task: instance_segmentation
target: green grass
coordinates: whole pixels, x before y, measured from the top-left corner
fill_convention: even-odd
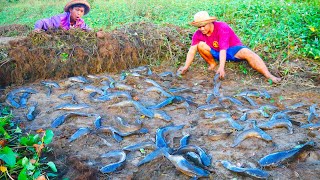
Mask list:
[[[201,1],[179,0],[111,0],[107,1],[103,0],[88,0],[91,4],[92,8],[89,14],[84,17],[87,24],[92,28],[96,30],[100,29],[111,30],[124,24],[133,22],[146,21],[162,25],[173,24],[192,30],[197,30],[188,24],[193,20],[193,16],[197,11],[204,10],[209,11],[212,16],[218,17],[218,20],[228,22],[240,37],[245,45],[262,54],[264,60],[275,59],[286,61],[292,58],[309,58],[320,60],[319,40],[320,24],[320,1],[316,0],[309,0],[305,1],[299,0],[291,1],[285,0],[263,0],[259,1],[253,0],[233,0],[219,1],[205,0]],[[36,20],[62,13],[66,0],[61,1],[41,0],[16,0],[6,1],[2,0],[4,5],[0,9],[0,25],[15,24],[25,24],[32,27]]]

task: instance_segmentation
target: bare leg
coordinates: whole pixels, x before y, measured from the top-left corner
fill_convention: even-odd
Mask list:
[[[236,58],[240,59],[247,60],[249,64],[252,68],[256,70],[262,74],[267,78],[272,80],[275,83],[279,83],[281,80],[281,78],[276,77],[270,73],[263,60],[255,53],[249,49],[247,48],[242,48],[242,49],[238,51],[235,55]]]
[[[209,70],[215,70],[213,69],[217,66],[217,62],[214,59],[211,53],[210,52],[211,48],[204,42],[201,42],[197,45],[198,51],[201,56],[209,65],[208,71]]]

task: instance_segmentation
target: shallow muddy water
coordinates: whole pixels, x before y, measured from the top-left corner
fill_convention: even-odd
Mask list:
[[[164,137],[171,148],[178,148],[180,139],[185,135],[190,134],[189,144],[199,146],[212,157],[212,162],[209,167],[212,171],[207,179],[251,179],[251,177],[243,176],[229,171],[221,165],[220,160],[227,160],[240,167],[259,167],[258,161],[263,157],[274,152],[291,149],[297,145],[311,140],[315,142],[316,146],[303,152],[297,157],[290,161],[277,167],[264,169],[270,174],[270,179],[318,179],[320,172],[320,152],[319,147],[320,131],[304,129],[293,124],[293,133],[289,134],[287,128],[276,128],[264,131],[272,137],[271,143],[255,137],[245,139],[237,147],[231,147],[240,131],[235,130],[228,122],[205,118],[205,113],[225,112],[230,114],[234,121],[244,127],[250,122],[239,120],[243,113],[256,108],[252,106],[243,98],[233,96],[247,90],[266,90],[272,98],[251,97],[257,104],[257,108],[266,105],[272,105],[277,109],[268,111],[270,117],[263,117],[259,112],[249,113],[247,118],[256,120],[258,125],[269,120],[273,113],[288,109],[299,102],[305,105],[296,109],[298,113],[290,115],[291,120],[305,124],[310,113],[309,107],[314,104],[318,104],[315,111],[320,114],[320,88],[305,87],[300,84],[270,86],[260,74],[254,74],[250,78],[227,69],[228,76],[221,81],[220,96],[230,96],[236,98],[243,104],[240,108],[228,101],[224,101],[225,107],[212,110],[198,110],[196,106],[190,105],[188,111],[183,103],[176,103],[170,104],[160,109],[164,111],[172,118],[170,122],[157,118],[149,118],[140,113],[134,106],[114,107],[109,106],[128,99],[124,97],[117,98],[104,102],[92,102],[89,98],[90,92],[83,91],[81,87],[88,84],[102,88],[101,81],[105,75],[113,77],[116,81],[134,88],[130,90],[121,90],[114,88],[107,89],[111,92],[126,91],[131,94],[134,100],[139,102],[146,107],[151,106],[163,101],[168,98],[156,92],[146,92],[147,88],[154,86],[145,79],[152,79],[168,92],[170,88],[188,88],[190,91],[171,93],[184,97],[190,97],[198,106],[206,104],[207,97],[212,93],[214,85],[213,80],[214,73],[197,70],[191,70],[181,78],[177,77],[159,77],[160,73],[167,70],[153,68],[153,75],[142,74],[138,77],[128,75],[125,80],[120,81],[120,74],[98,74],[95,78],[85,77],[92,82],[86,84],[73,82],[68,79],[63,79],[56,81],[62,88],[53,90],[50,96],[47,95],[47,89],[39,82],[24,85],[20,87],[31,87],[39,93],[32,94],[28,100],[28,106],[34,102],[38,103],[37,109],[38,113],[34,121],[26,121],[27,109],[13,109],[14,120],[23,122],[27,130],[52,129],[55,135],[52,143],[53,153],[49,155],[56,164],[59,172],[59,179],[66,177],[73,179],[187,179],[190,178],[177,170],[170,161],[163,156],[141,166],[137,167],[137,163],[153,150],[147,148],[141,151],[128,152],[123,168],[113,173],[103,174],[98,171],[101,167],[118,160],[111,158],[101,158],[100,155],[113,150],[119,150],[126,146],[150,140],[154,142],[157,129],[171,124],[185,126],[182,130],[171,132]],[[54,108],[63,103],[72,103],[70,99],[61,99],[57,97],[64,93],[71,93],[75,95],[77,103],[87,103],[90,107],[74,111],[83,113],[96,114],[102,117],[102,125],[119,126],[115,117],[120,116],[131,124],[138,118],[143,122],[143,127],[148,129],[149,133],[123,137],[122,141],[118,142],[109,134],[95,131],[94,121],[96,117],[72,117],[56,128],[51,128],[52,121],[63,114],[71,111],[63,110],[55,110]],[[80,137],[72,142],[68,141],[73,133],[80,127],[87,127],[91,129],[91,133]],[[232,134],[224,139],[213,141],[208,138],[211,132],[219,133],[232,132]],[[212,103],[219,104],[218,98],[213,98]],[[7,87],[6,94],[12,89],[19,87]]]

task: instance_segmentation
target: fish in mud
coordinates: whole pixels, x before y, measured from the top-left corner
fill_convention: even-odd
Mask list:
[[[190,134],[187,134],[183,136],[180,140],[180,147],[188,145],[189,143]]]
[[[228,122],[231,127],[239,131],[243,129],[243,126],[234,120],[229,113],[225,112],[216,112],[213,114],[206,112],[204,113],[204,117],[208,119],[215,118],[217,117],[219,119],[215,119],[215,120],[211,122],[214,123]]]
[[[320,129],[320,122],[316,123],[312,123],[306,124],[299,126],[302,128],[313,130],[316,129]]]
[[[234,165],[232,165],[229,161],[223,160],[224,161],[220,161],[223,166],[227,169],[233,172],[238,173],[242,175],[250,176],[254,178],[261,179],[266,179],[270,176],[269,173],[263,170],[256,168],[246,168],[238,167]]]
[[[165,133],[167,133],[169,131],[174,131],[181,130],[184,126],[185,125],[181,125],[175,126],[173,124],[163,127],[157,129],[156,134],[155,141],[156,139],[156,146],[159,148],[165,147],[169,147],[165,139]]]
[[[58,97],[58,98],[63,99],[71,98],[71,101],[74,103],[78,103],[78,101],[76,99],[75,94],[69,93],[62,93],[64,94],[60,94]]]
[[[85,77],[81,76],[74,76],[76,77],[71,77],[70,76],[69,81],[74,82],[83,83],[86,84],[84,83],[89,83],[89,82]]]
[[[243,98],[248,101],[251,106],[256,107],[258,106],[256,102],[254,100],[247,96],[240,96]]]
[[[109,98],[110,100],[116,98],[124,97],[128,99],[132,99],[132,97],[130,93],[126,91],[116,91],[118,92],[114,92],[106,94],[105,96]]]
[[[228,132],[218,133],[214,131],[210,131],[207,136],[208,138],[209,139],[213,141],[215,141],[225,139],[229,137],[233,132]]]
[[[107,79],[109,83],[108,84],[104,83],[103,84],[103,85],[107,85],[111,88],[112,88],[116,87],[114,86],[116,82],[111,76],[103,76],[102,80],[106,79]],[[100,82],[102,83],[104,81]]]
[[[151,75],[152,73],[151,69],[147,66],[139,66],[139,67],[128,70],[131,72],[137,72],[142,73],[146,75]]]
[[[206,166],[210,166],[211,164],[211,159],[212,159],[203,149],[198,146],[194,145],[186,145],[184,146],[183,146],[179,148],[172,153],[172,155],[183,154],[190,152],[194,152],[198,154],[199,154],[199,155],[201,159],[202,164]]]
[[[262,139],[268,142],[272,141],[272,137],[258,127],[256,125],[256,121],[252,120],[253,121],[250,121],[247,127],[242,132],[237,135],[232,146],[230,147],[235,147],[237,146],[243,141],[248,138],[254,137]],[[249,129],[250,125],[254,126],[251,129],[250,127]]]
[[[316,111],[317,104],[314,104],[309,107],[310,114],[308,115],[308,119],[307,119],[309,123],[314,123],[312,121],[314,120],[312,119],[320,120],[319,117],[319,115]]]
[[[148,107],[148,109],[159,109],[163,107],[173,103],[173,101],[175,98],[175,96],[172,96],[163,101],[158,104],[151,106]]]
[[[53,88],[59,89],[61,88],[59,84],[57,82],[51,81],[41,81],[40,83],[44,86],[48,88],[47,96],[48,98],[51,94]]]
[[[286,162],[288,162],[294,159],[298,154],[307,149],[315,146],[315,142],[313,141],[309,141],[304,144],[301,144],[296,146],[292,149],[273,153],[266,156],[260,159],[259,162],[258,162],[261,167],[268,167],[277,166]]]
[[[194,90],[189,88],[179,87],[170,87],[172,88],[168,89],[169,92],[174,93],[186,93],[191,92],[195,93],[199,90]]]
[[[69,118],[75,116],[89,117],[93,115],[91,114],[84,113],[78,112],[69,112],[67,113],[66,113],[58,117],[51,123],[51,127],[54,128],[56,128],[62,124]]]
[[[197,108],[199,110],[204,110],[205,111],[214,109],[215,110],[224,108],[218,104],[204,104],[206,105],[202,105]]]
[[[146,82],[153,85],[154,86],[161,88],[162,88],[161,85],[158,84],[158,83],[151,79],[145,79]]]
[[[167,76],[173,77],[174,76],[173,72],[167,71],[165,72],[161,72],[163,73],[158,74],[158,76],[163,77],[169,77]]]
[[[203,169],[208,170],[208,167],[202,164],[201,158],[200,157],[197,153],[193,152],[187,152],[186,154],[182,154],[184,158],[185,158],[189,161],[193,163],[195,165]]]
[[[134,151],[142,149],[156,149],[156,146],[154,142],[150,141],[145,141],[147,142],[143,142],[132,145],[127,146],[123,148],[122,149],[122,150],[127,151]]]
[[[286,127],[288,130],[289,134],[293,134],[293,126],[290,120],[286,119],[274,119],[276,120],[271,120],[262,124],[259,124],[258,127],[264,130],[267,130],[275,128]]]
[[[115,87],[116,89],[123,90],[131,91],[134,89],[130,86],[122,83],[115,83]]]
[[[19,101],[20,105],[20,108],[26,108],[27,106],[27,102],[30,97],[30,93],[26,92],[24,94],[23,92],[21,96],[20,97],[20,103]]]
[[[107,153],[101,155],[100,157],[105,158],[116,157],[120,159],[117,162],[109,164],[101,168],[100,171],[102,173],[109,173],[114,172],[121,169],[124,166],[126,158],[126,153],[122,150],[114,150],[116,151],[111,151]]]
[[[149,132],[148,129],[144,128],[141,128],[137,130],[124,132],[125,131],[120,131],[120,130],[114,127],[110,126],[101,126],[101,127],[97,129],[98,134],[100,132],[111,133],[113,137],[116,141],[120,142],[122,141],[122,137],[124,137],[132,135],[141,134],[145,134]]]
[[[85,85],[87,86],[83,86],[79,89],[85,91],[85,92],[89,92],[90,93],[95,92],[101,95],[104,95],[105,93],[102,89],[92,85]]]
[[[228,100],[234,104],[239,106],[243,106],[243,103],[239,100],[235,98],[228,96],[221,96],[220,98],[219,96],[219,100],[218,98],[220,104],[224,107],[227,107],[224,102],[226,100]]]
[[[21,106],[20,101],[18,103],[15,99],[21,98],[15,95],[17,94],[21,94],[20,93],[22,94],[26,93],[33,94],[39,93],[37,91],[31,88],[27,87],[23,87],[21,88],[15,89],[8,93],[6,99],[7,104],[8,104],[13,107],[15,108],[19,108]]]
[[[153,151],[144,157],[142,160],[137,163],[137,166],[140,166],[153,160],[157,158],[158,158],[162,157],[162,153],[163,149],[168,149],[165,151],[171,151],[170,148],[161,147],[163,148],[158,148]]]
[[[95,129],[99,129],[102,125],[102,117],[100,115],[96,115],[96,119],[94,121],[94,125]]]
[[[80,137],[90,133],[91,132],[90,128],[86,127],[82,127],[80,128],[69,138],[68,142],[71,142],[79,138]]]
[[[119,116],[116,116],[115,118],[117,122],[120,125],[118,126],[121,130],[128,131],[133,131],[141,129],[143,124],[141,120],[139,119],[136,120],[134,124],[130,124],[123,118]]]
[[[55,107],[54,110],[77,110],[81,109],[88,108],[91,106],[85,103],[77,104],[63,103],[65,104],[61,104]]]
[[[221,85],[221,81],[220,81],[214,85],[213,92],[213,96],[215,97],[219,97],[220,95],[220,94],[219,90]]]
[[[120,107],[129,106],[133,105],[137,111],[138,111],[142,114],[150,118],[153,118],[154,116],[154,112],[149,109],[148,109],[139,102],[138,101],[130,100],[124,100],[126,101],[122,101],[118,103],[108,106],[111,107]]]
[[[31,121],[35,119],[37,113],[38,114],[37,112],[36,114],[36,110],[38,103],[34,102],[28,109],[27,115],[26,116],[29,121]]]
[[[197,166],[192,164],[186,159],[181,155],[171,155],[164,149],[162,149],[162,151],[165,157],[171,161],[176,168],[184,174],[191,177],[196,178],[205,177],[209,177],[210,173],[210,172]]]
[[[162,96],[168,97],[172,97],[172,95],[164,90],[160,87],[152,86],[153,87],[149,87],[148,90],[147,88],[145,92],[147,93],[148,92],[156,92],[161,93]]]
[[[219,73],[215,74],[215,75],[213,79],[213,84],[219,83],[218,82],[220,75],[220,73]]]
[[[254,91],[244,91],[240,93],[235,95],[236,96],[246,96],[255,97],[259,97],[267,99],[270,99],[271,97],[271,96],[267,91],[263,90],[255,90],[257,91],[252,90]]]
[[[168,122],[172,120],[171,116],[168,115],[165,111],[157,110],[153,110],[152,112],[154,113],[154,117],[157,118],[164,120]]]

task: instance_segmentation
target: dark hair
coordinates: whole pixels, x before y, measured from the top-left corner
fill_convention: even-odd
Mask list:
[[[71,8],[72,9],[76,7],[82,7],[87,10],[87,6],[83,4],[79,3],[80,4],[75,4],[69,7],[69,10]]]

